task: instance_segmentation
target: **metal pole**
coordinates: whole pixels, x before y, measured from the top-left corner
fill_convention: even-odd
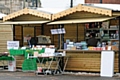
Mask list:
[[[76,28],[77,26],[77,30],[76,33],[77,31],[76,35],[77,36],[76,39],[77,43],[78,41],[78,24],[75,25],[77,25]]]
[[[58,33],[58,49],[62,49],[59,47],[61,46],[60,41],[61,37]],[[59,23],[58,28],[60,28],[60,24]]]
[[[25,7],[25,1],[27,0],[23,0],[23,10]]]
[[[44,35],[44,24],[42,24],[41,27],[41,35]]]
[[[73,0],[71,0],[70,3],[70,8],[74,7],[73,6]]]
[[[36,7],[38,7],[38,0],[36,0]]]
[[[102,0],[100,0],[100,3],[102,3]]]

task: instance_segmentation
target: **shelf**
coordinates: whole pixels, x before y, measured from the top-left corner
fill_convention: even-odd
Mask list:
[[[88,30],[101,30],[98,28],[92,28],[90,29],[85,29]],[[118,29],[102,29],[105,30],[120,30]]]
[[[88,30],[100,30],[100,28],[88,28],[90,29],[85,29]]]
[[[94,37],[97,39],[101,39],[101,37]],[[89,39],[91,37],[85,37],[85,39]]]
[[[118,29],[108,29],[111,30],[120,30]]]
[[[111,40],[115,40],[115,41],[120,39],[109,39]]]

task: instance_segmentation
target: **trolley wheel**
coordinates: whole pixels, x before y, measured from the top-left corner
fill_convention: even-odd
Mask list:
[[[48,75],[52,74],[52,71],[48,70],[47,71],[46,69],[45,74]]]
[[[53,70],[51,74],[54,75],[55,75],[54,71]]]

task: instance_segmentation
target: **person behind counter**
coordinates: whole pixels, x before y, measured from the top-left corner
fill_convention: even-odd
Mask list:
[[[95,38],[95,33],[92,33],[89,35],[90,37],[87,42],[88,47],[97,47],[98,40]]]
[[[35,47],[37,45],[37,41],[35,37],[30,37],[32,36],[28,34],[26,37],[27,39],[27,43],[30,48],[32,48],[33,44]]]

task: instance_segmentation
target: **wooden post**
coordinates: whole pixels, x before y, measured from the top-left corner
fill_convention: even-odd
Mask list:
[[[120,74],[120,16],[118,17],[119,19],[119,58],[118,56],[119,59],[118,64],[119,72]]]
[[[59,34],[60,36],[60,49],[62,49],[61,42],[62,42],[61,39],[61,34]]]
[[[60,34],[60,49],[62,49],[62,34]],[[60,25],[59,27],[61,30],[62,26],[62,25]]]

